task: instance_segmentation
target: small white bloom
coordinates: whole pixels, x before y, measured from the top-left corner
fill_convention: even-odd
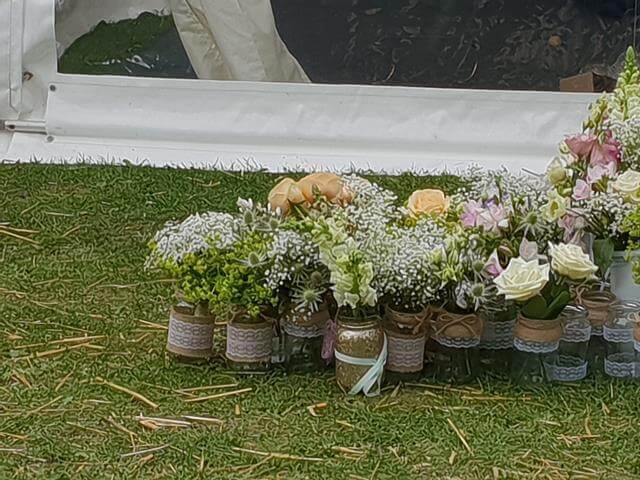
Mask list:
[[[625,200],[635,203],[640,203],[640,172],[632,170],[627,170],[618,177],[612,184],[612,188],[614,192],[618,192],[623,195]]]

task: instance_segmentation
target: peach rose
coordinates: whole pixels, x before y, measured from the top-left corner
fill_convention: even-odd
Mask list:
[[[408,208],[412,217],[416,217],[422,214],[431,214],[440,215],[448,211],[450,204],[450,200],[441,190],[433,189],[425,189],[413,192],[408,201]]]
[[[307,202],[311,204],[315,202],[315,194],[317,192],[326,197],[329,202],[332,202],[340,196],[343,190],[344,185],[342,179],[336,174],[326,172],[312,173],[298,181],[298,185]]]
[[[292,204],[298,204],[303,203],[305,199],[297,183],[292,178],[284,178],[272,189],[268,196],[268,200],[269,208],[274,211],[279,208],[283,217],[289,213]]]

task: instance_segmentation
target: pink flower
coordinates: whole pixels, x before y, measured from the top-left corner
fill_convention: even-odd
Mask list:
[[[460,217],[462,225],[467,228],[472,228],[476,226],[477,222],[478,215],[484,210],[481,203],[473,200],[469,200],[463,207],[464,210]]]
[[[534,260],[538,258],[538,247],[537,243],[528,241],[524,236],[519,247],[519,255],[523,260],[528,261]]]
[[[582,133],[584,134],[579,134],[568,137],[565,141],[566,144],[572,153],[579,157],[588,156],[591,152],[593,148],[598,141],[596,136],[592,134],[586,134]]]
[[[508,227],[508,215],[504,206],[491,203],[488,207],[479,214],[477,218],[477,225],[481,227],[488,232],[498,232],[500,228],[504,228]]]
[[[572,198],[577,201],[589,199],[591,195],[591,187],[588,183],[583,180],[579,179],[576,184],[573,190]]]
[[[492,278],[497,278],[504,270],[500,263],[497,252],[498,251],[494,251],[489,258],[484,267],[484,271]]]
[[[585,224],[583,218],[573,214],[568,214],[558,220],[558,225],[564,229],[564,242],[568,243],[572,243],[575,239],[580,237],[580,231],[584,228]]]
[[[612,164],[615,169],[620,159],[620,150],[617,142],[608,139],[606,143],[602,144],[598,143],[595,144],[591,152],[590,163],[591,166],[596,166],[600,165],[606,167]]]
[[[589,166],[587,172],[587,183],[593,184],[599,181],[606,176],[607,177],[612,178],[616,175],[617,167],[615,163],[610,163],[606,165],[601,165]]]

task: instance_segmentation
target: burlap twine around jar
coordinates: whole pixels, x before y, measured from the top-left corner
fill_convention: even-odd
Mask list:
[[[418,313],[412,313],[400,312],[388,307],[386,311],[386,319],[383,326],[388,340],[388,354],[385,369],[391,372],[402,373],[413,373],[423,370],[426,339],[426,334],[429,324],[428,309]]]
[[[229,360],[240,363],[270,363],[272,354],[273,322],[268,320],[263,320],[256,323],[233,320],[227,324],[227,334],[226,355]]]
[[[578,292],[576,295],[576,302],[586,308],[589,314],[588,318],[592,328],[592,334],[601,336],[603,331],[603,327],[608,317],[610,307],[617,301],[617,297],[613,293],[606,291],[589,291],[585,292]]]
[[[532,353],[549,353],[557,349],[561,338],[563,334],[562,320],[559,318],[549,320],[531,319],[525,317],[519,313],[514,334],[514,346],[519,350]]]
[[[461,348],[471,348],[479,345],[484,326],[484,321],[476,314],[458,314],[446,312],[440,314],[432,320],[433,328],[433,338],[440,344],[448,347]]]
[[[169,326],[167,340],[167,350],[172,353],[186,357],[207,359],[212,355],[215,322],[215,318],[211,315],[192,315],[179,312],[172,308],[170,314]]]

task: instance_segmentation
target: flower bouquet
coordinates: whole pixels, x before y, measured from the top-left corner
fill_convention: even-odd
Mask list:
[[[177,302],[171,310],[167,344],[167,350],[183,360],[198,359],[207,359],[212,355],[215,319],[210,310],[211,302],[216,296],[215,286],[221,272],[218,264],[210,262],[210,251],[229,251],[237,239],[237,221],[232,215],[212,212],[200,215],[196,213],[180,223],[170,222],[162,229],[158,231],[149,245],[150,251],[146,264],[147,268],[162,271],[176,281],[176,292]]]
[[[586,246],[599,269],[599,277],[604,284],[610,281],[612,291],[622,299],[640,298],[640,287],[634,286],[630,263],[626,260],[638,257],[634,252],[624,253],[636,248],[639,230],[635,227],[640,216],[636,213],[640,195],[640,75],[634,50],[630,47],[627,53],[625,67],[618,80],[615,91],[610,94],[605,94],[591,107],[590,116],[584,125],[582,133],[568,137],[561,143],[558,155],[550,163],[547,170],[547,178],[551,186],[544,212],[546,218],[557,223],[564,231],[564,241],[581,242]]]
[[[546,378],[543,363],[545,356],[557,351],[563,334],[562,313],[572,300],[571,288],[584,285],[593,280],[597,267],[578,245],[569,244],[549,245],[548,252],[552,263],[546,263],[547,257],[525,248],[521,248],[521,256],[512,259],[505,270],[493,280],[499,292],[507,300],[515,301],[518,305],[519,311],[514,337],[515,351],[512,360],[512,377],[518,382],[540,382]]]

